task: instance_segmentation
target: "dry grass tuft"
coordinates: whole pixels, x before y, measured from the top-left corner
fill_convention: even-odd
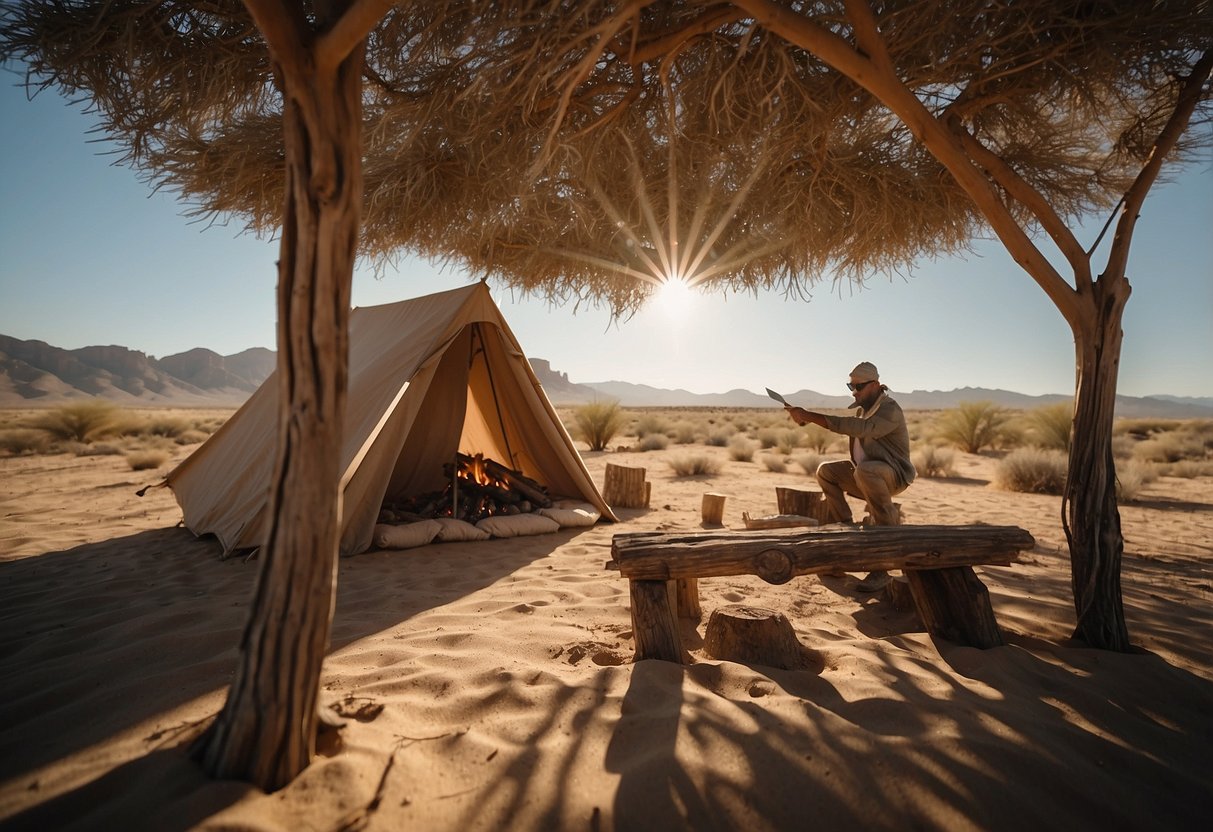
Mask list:
[[[722,469],[722,462],[706,455],[683,455],[670,459],[668,464],[677,477],[703,476],[711,476],[719,474]]]
[[[968,453],[977,453],[987,447],[994,447],[1003,440],[1011,411],[988,401],[962,402],[957,408],[939,413],[935,426],[938,437]]]
[[[811,477],[815,477],[817,469],[825,459],[820,453],[812,453],[798,456],[792,460],[795,464],[802,468],[805,474]]]
[[[0,452],[10,455],[44,454],[50,451],[52,444],[50,435],[44,430],[15,428],[0,431]]]
[[[120,429],[123,418],[122,412],[113,404],[100,398],[87,401],[65,405],[32,418],[29,423],[31,427],[44,431],[55,440],[65,442],[90,442],[116,433]]]
[[[574,437],[586,443],[592,451],[602,451],[621,430],[625,422],[625,417],[616,400],[608,402],[593,402],[577,407],[573,413],[573,429],[570,431]]]
[[[771,454],[767,454],[763,456],[761,461],[766,470],[773,473],[786,473],[787,469],[786,459],[782,456]]]
[[[167,452],[152,450],[128,452],[125,457],[132,470],[149,470],[159,468],[169,460],[170,456]]]
[[[955,454],[953,448],[930,445],[923,445],[911,454],[911,461],[920,476],[931,478],[955,476]]]
[[[995,473],[995,485],[1006,490],[1026,493],[1061,494],[1066,480],[1067,470],[1067,457],[1063,452],[1033,448],[1022,448],[1012,452],[999,463]]]
[[[756,449],[756,443],[752,440],[742,435],[735,435],[728,441],[728,450],[729,456],[733,461],[748,462],[752,462]]]

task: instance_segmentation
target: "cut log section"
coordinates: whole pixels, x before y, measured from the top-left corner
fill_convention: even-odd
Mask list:
[[[815,519],[819,525],[835,522],[839,519],[833,512],[828,502],[820,491],[810,489],[782,486],[776,486],[776,493],[777,508],[780,514],[806,516]]]
[[[645,479],[646,469],[642,468],[624,466],[607,463],[605,468],[603,494],[603,498],[607,504],[613,507],[630,508],[648,508],[650,488]]]
[[[724,508],[727,495],[710,492],[703,494],[701,506],[702,521],[704,525],[722,525]]]
[[[705,651],[714,658],[746,664],[756,664],[787,670],[802,669],[806,664],[803,648],[797,639],[789,620],[781,613],[772,610],[741,605],[731,605],[716,610],[711,614],[706,630]]]

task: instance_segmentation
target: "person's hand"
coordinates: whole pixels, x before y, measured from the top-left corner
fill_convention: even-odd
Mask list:
[[[790,418],[798,425],[803,426],[808,422],[808,412],[802,408],[790,405],[785,407]]]

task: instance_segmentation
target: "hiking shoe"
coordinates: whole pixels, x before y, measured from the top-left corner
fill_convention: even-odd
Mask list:
[[[868,593],[878,591],[884,588],[889,582],[891,578],[888,572],[883,570],[870,572],[867,576],[858,583],[857,588],[859,591]]]

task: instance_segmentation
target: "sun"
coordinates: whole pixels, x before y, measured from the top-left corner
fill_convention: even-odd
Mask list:
[[[683,320],[688,314],[698,298],[698,294],[682,276],[674,275],[662,280],[652,296],[651,301],[654,307],[662,316],[675,321]]]

